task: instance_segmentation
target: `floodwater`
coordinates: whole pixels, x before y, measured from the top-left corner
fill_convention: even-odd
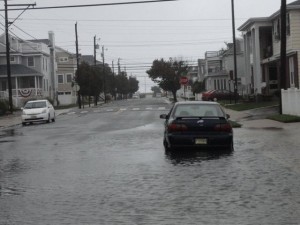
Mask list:
[[[55,124],[43,124],[0,131],[0,224],[146,224],[161,225],[188,224],[279,224],[300,225],[300,200],[299,143],[298,138],[292,135],[295,130],[277,129],[261,130],[235,129],[235,151],[231,153],[209,151],[165,152],[162,145],[162,121],[151,122],[151,114],[143,112],[150,121],[144,125],[139,124],[135,126],[121,125],[126,119],[120,121],[118,129],[108,129],[109,125],[104,122],[87,124],[88,130],[83,131],[75,124],[70,128],[63,119]],[[105,132],[99,127],[106,127]]]

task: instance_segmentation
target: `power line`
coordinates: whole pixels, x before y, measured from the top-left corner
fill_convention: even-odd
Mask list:
[[[105,6],[109,6],[124,5],[139,4],[152,3],[169,2],[174,1],[178,1],[176,0],[150,0],[148,1],[139,1],[127,2],[111,3],[93,4],[81,5],[77,5],[59,6],[39,7],[31,8],[26,9],[29,10],[35,10],[50,9],[54,9],[71,8],[77,8],[88,7]],[[9,11],[15,11],[24,10],[24,8],[11,8],[13,9],[9,9]],[[3,9],[0,11],[4,11]]]
[[[47,19],[43,18],[39,18],[38,20],[43,21],[59,21],[60,23],[63,22],[72,22],[76,21],[83,22],[126,22],[190,22],[209,21],[231,21],[231,18],[216,18],[206,19],[208,18],[200,19],[126,19],[122,20],[110,19],[112,20],[104,19],[80,19],[82,20],[74,19],[64,19],[64,21],[62,21],[59,19],[51,18]],[[21,20],[28,21],[36,21],[36,19],[21,18],[23,19]],[[236,20],[246,20],[249,18],[236,18]]]

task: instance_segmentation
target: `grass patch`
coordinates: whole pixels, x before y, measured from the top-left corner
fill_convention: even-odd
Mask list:
[[[241,111],[253,109],[267,107],[271,106],[275,106],[279,104],[278,101],[272,101],[268,102],[258,102],[242,103],[227,105],[225,103],[224,107],[237,111]]]
[[[240,128],[242,125],[234,121],[229,120],[229,122],[233,128]]]
[[[288,115],[282,114],[284,115],[276,115],[268,116],[267,119],[275,120],[276,121],[285,123],[289,123],[300,122],[300,117],[298,116]]]

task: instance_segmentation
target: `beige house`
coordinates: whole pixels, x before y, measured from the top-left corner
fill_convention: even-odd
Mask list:
[[[281,24],[279,10],[269,17],[257,18],[251,18],[238,28],[242,32],[244,40],[245,58],[245,62],[246,84],[249,88],[251,94],[257,94],[272,95],[275,91],[279,89],[280,49],[281,42],[280,32]],[[286,64],[287,62],[286,80],[287,88],[294,87],[299,87],[300,76],[299,78],[300,61],[299,57],[300,49],[300,0],[299,0],[287,5],[287,53]]]
[[[71,53],[61,48],[56,46],[55,51],[56,55],[55,59],[57,67],[56,75],[57,87],[57,98],[60,105],[63,105],[76,104],[77,98],[77,92],[79,88],[76,84],[74,79],[77,68],[77,63],[76,54]]]

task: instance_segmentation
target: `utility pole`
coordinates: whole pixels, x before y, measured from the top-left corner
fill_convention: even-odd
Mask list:
[[[8,15],[7,0],[4,0],[5,4],[5,24],[6,42],[6,51],[7,69],[7,75],[8,83],[9,101],[9,108],[11,113],[13,113],[13,108],[12,95],[12,91],[11,74],[10,56],[10,44],[9,40],[8,25]]]
[[[94,37],[94,64],[96,67],[96,34]]]
[[[118,58],[118,75],[122,74],[121,73],[120,62],[120,58]]]
[[[12,92],[11,73],[10,54],[10,50],[9,31],[9,25],[13,24],[14,21],[16,21],[16,18],[13,22],[9,23],[8,18],[8,7],[7,0],[4,0],[5,8],[4,6],[5,16],[5,27],[6,45],[6,52],[7,70],[8,89],[9,99],[9,108],[11,113],[13,113],[13,109]],[[24,9],[20,9],[24,11],[17,17],[17,18],[27,10],[30,6],[34,6],[37,4],[11,4],[8,6],[26,6],[28,7]]]
[[[75,27],[76,43],[75,42],[76,46],[76,51],[77,67],[77,72],[78,74],[79,64],[79,57],[78,42],[78,38],[77,27],[77,23],[76,21]],[[78,106],[80,110],[81,108],[81,100],[80,89],[77,93],[78,99]]]
[[[105,91],[106,85],[106,81],[105,66],[105,61],[104,50],[104,46],[102,46],[102,52],[103,66],[103,85],[104,99],[104,103],[106,103],[106,89]]]
[[[231,0],[232,12],[232,24],[233,40],[234,57],[234,78],[235,82],[234,83],[234,93],[235,105],[237,102],[238,93],[238,89],[237,72],[237,63],[236,48],[236,44],[235,27],[235,21],[234,4],[234,0]]]
[[[281,36],[281,44],[280,63],[280,79],[279,77],[280,88],[279,86],[280,96],[279,113],[282,114],[282,102],[281,89],[286,89],[286,0],[281,0]]]

